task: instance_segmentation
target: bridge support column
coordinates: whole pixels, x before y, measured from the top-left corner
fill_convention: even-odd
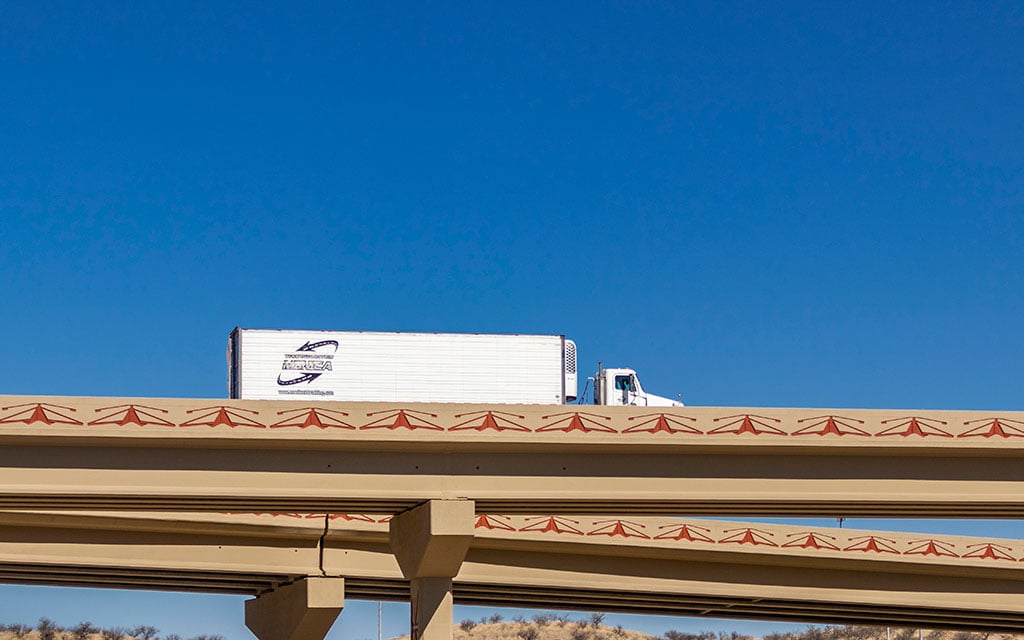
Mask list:
[[[452,640],[454,623],[452,589],[452,581],[459,571],[473,538],[474,502],[467,500],[430,500],[394,517],[390,524],[390,545],[404,576],[411,582],[411,640]]]
[[[344,579],[340,577],[322,577],[310,576],[276,588],[245,602],[245,624],[261,640],[323,640],[344,606]]]

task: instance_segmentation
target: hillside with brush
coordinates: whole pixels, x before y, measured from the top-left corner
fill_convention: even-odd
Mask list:
[[[805,631],[769,634],[760,638],[734,632],[684,631],[671,630],[657,636],[617,626],[604,625],[604,614],[595,613],[584,619],[573,619],[563,614],[542,613],[527,619],[520,616],[506,622],[500,615],[489,616],[477,621],[465,619],[454,627],[453,640],[920,640],[1024,640],[1024,636],[1016,634],[900,628],[879,626],[838,626],[808,627]],[[409,640],[409,636],[403,636],[392,640]]]
[[[573,619],[564,614],[540,613],[529,619],[518,617],[505,621],[501,615],[488,616],[478,621],[464,619],[453,628],[453,640],[920,640],[1024,640],[1024,635],[1016,634],[941,630],[924,630],[878,626],[840,626],[808,627],[805,631],[769,634],[760,638],[734,632],[684,631],[672,630],[656,635],[604,624],[605,615],[596,613],[582,619]],[[226,640],[223,636],[203,634],[184,638],[176,634],[161,635],[157,628],[150,626],[100,628],[86,621],[71,627],[61,627],[48,618],[43,618],[33,625],[18,623],[0,624],[0,640]],[[410,640],[408,634],[391,640]]]
[[[176,634],[161,635],[159,629],[151,626],[120,627],[100,628],[89,622],[83,622],[71,627],[63,627],[47,618],[42,618],[36,624],[12,623],[0,624],[0,640],[226,640],[221,635],[200,635],[184,638]]]

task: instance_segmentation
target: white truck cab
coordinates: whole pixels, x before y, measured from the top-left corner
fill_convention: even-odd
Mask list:
[[[594,380],[595,389],[594,394],[594,405],[636,406],[665,407],[683,406],[682,402],[644,392],[634,369],[625,368],[605,368],[599,364],[599,368]]]

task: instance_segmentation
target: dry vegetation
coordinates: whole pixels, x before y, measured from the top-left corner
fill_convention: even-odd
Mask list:
[[[925,640],[1024,640],[1024,635],[979,632],[906,629],[881,627],[847,626],[809,627],[803,632],[769,634],[760,639],[733,632],[683,631],[670,630],[659,636],[653,636],[642,632],[604,625],[604,614],[595,613],[581,619],[573,619],[564,614],[540,613],[529,619],[518,617],[507,622],[498,614],[477,621],[464,620],[454,627],[454,640],[917,640],[921,637]],[[18,624],[0,624],[0,640],[226,640],[220,635],[200,635],[185,639],[175,634],[161,635],[158,629],[150,626],[99,628],[88,622],[65,628],[44,617],[36,625]],[[407,635],[393,640],[408,640]]]
[[[42,618],[34,625],[16,623],[10,624],[0,624],[0,640],[226,640],[220,635],[201,635],[186,639],[174,634],[161,636],[158,628],[142,625],[128,628],[124,627],[100,628],[89,622],[83,622],[71,627],[61,627],[48,618]]]
[[[760,639],[732,632],[686,631],[668,631],[660,636],[653,636],[642,632],[605,625],[603,614],[594,614],[584,619],[573,619],[561,614],[543,613],[528,619],[518,617],[510,621],[503,620],[500,615],[486,617],[478,621],[464,620],[454,628],[454,640],[888,640],[918,640],[920,636],[925,640],[1024,640],[1024,636],[1011,634],[957,631],[927,630],[921,632],[917,629],[889,628],[888,633],[886,627],[842,626],[809,627],[803,632],[769,634]],[[408,640],[408,635],[394,640]]]

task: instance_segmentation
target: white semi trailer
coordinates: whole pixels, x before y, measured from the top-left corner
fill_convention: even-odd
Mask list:
[[[575,342],[559,335],[520,335],[390,332],[271,330],[235,328],[230,335],[228,349],[230,398],[247,399],[530,404],[564,404],[576,401],[578,390]],[[594,378],[594,404],[654,406],[680,406],[679,402],[644,392],[633,369],[600,367]]]

